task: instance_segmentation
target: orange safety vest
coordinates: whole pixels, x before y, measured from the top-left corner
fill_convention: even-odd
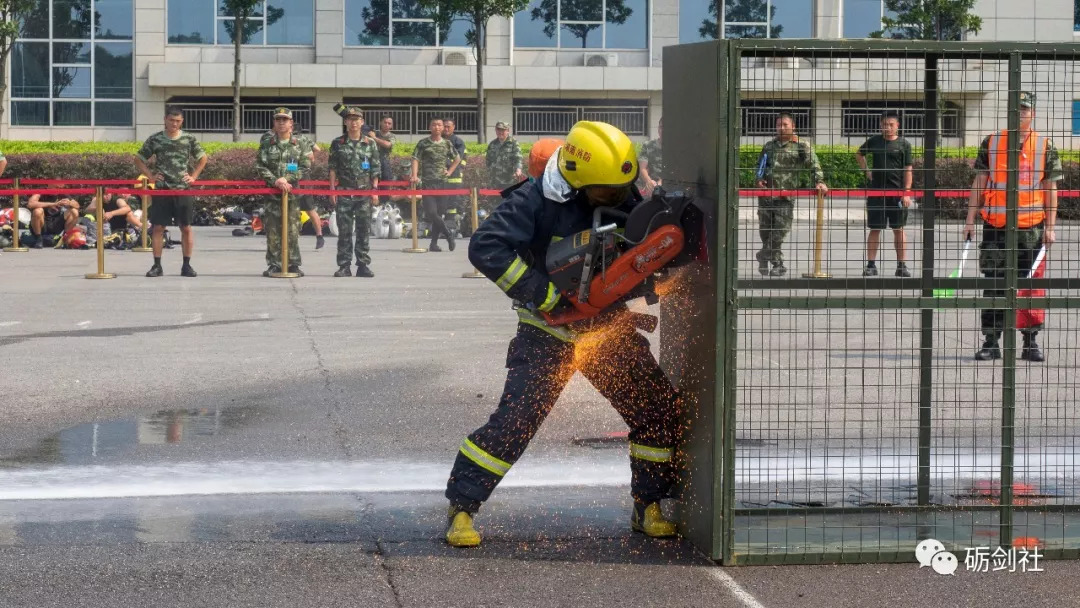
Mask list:
[[[1043,222],[1045,217],[1044,202],[1045,195],[1041,185],[1041,179],[1036,179],[1036,175],[1042,176],[1044,172],[1047,144],[1047,139],[1033,131],[1026,139],[1020,152],[1018,188],[1018,228],[1029,228]],[[982,210],[982,216],[985,221],[996,228],[1003,228],[1006,224],[1006,200],[1008,131],[1003,132],[991,136],[988,144],[990,177],[985,196],[985,204]]]

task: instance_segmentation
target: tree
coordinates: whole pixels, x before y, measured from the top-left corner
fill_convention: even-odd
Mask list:
[[[476,75],[477,79],[476,98],[478,126],[476,140],[484,144],[486,119],[486,103],[483,80],[483,68],[486,63],[486,27],[491,18],[497,16],[513,19],[514,14],[526,8],[530,0],[419,0],[420,5],[432,11],[432,17],[440,31],[447,32],[454,21],[464,21],[469,27],[465,35],[476,59]]]
[[[8,60],[13,46],[19,35],[21,22],[28,16],[38,3],[34,0],[0,0],[0,100],[2,100],[7,91],[8,85],[8,75],[7,70]],[[3,104],[0,102],[0,121],[3,116]]]
[[[961,40],[966,33],[979,33],[983,20],[972,12],[977,0],[884,0],[885,9],[890,14],[882,17],[882,30],[872,33],[870,37],[899,39],[944,41],[949,40]]]
[[[776,16],[777,8],[775,1],[771,4],[766,0],[724,0],[725,8],[723,21],[728,22],[757,23],[771,22]],[[710,0],[708,14],[716,20],[704,19],[698,31],[702,39],[716,39],[721,38],[719,24],[721,20],[719,6],[720,0]],[[730,26],[724,38],[760,38],[764,26]],[[783,29],[783,25],[771,25],[767,37],[776,38],[780,37]]]
[[[257,7],[263,4],[263,0],[224,0],[223,4],[226,14],[233,16],[233,22],[226,27],[227,31],[234,42],[233,116],[233,142],[239,142],[241,135],[241,119],[240,94],[241,49],[243,43],[248,41],[257,28],[253,30],[251,26],[262,26],[248,22]],[[242,35],[235,35],[238,31]]]
[[[606,14],[601,14],[601,3],[595,0],[543,0],[531,10],[532,20],[541,20],[545,22],[544,33],[550,38],[554,38],[560,21],[605,21],[610,24],[621,25],[633,14],[633,9],[626,7],[623,0],[608,0],[606,7]],[[564,23],[562,27],[581,40],[581,48],[587,48],[587,37],[591,31],[599,28],[601,24]]]

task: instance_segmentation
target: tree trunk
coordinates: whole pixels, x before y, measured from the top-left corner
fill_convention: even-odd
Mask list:
[[[241,55],[242,40],[247,17],[247,11],[237,11],[234,17],[234,69],[233,92],[233,134],[232,138],[233,142],[239,142],[241,137],[241,116],[240,93]]]
[[[0,124],[2,124],[4,115],[4,106],[2,102],[8,89],[7,82],[8,82],[7,65],[9,50],[6,50],[0,54]]]
[[[477,142],[482,144],[485,140],[486,130],[486,106],[483,79],[483,68],[486,61],[486,34],[484,30],[485,24],[483,19],[478,14],[474,21],[474,29],[476,36],[477,66],[476,64],[477,86],[476,92],[477,96],[477,118],[478,122],[477,133]]]

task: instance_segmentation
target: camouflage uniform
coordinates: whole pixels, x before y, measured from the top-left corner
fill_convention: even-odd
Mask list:
[[[194,136],[182,130],[176,139],[172,139],[162,130],[148,137],[136,155],[143,163],[149,164],[149,158],[154,158],[153,170],[164,178],[154,184],[157,190],[186,190],[190,187],[183,180],[183,176],[189,172],[189,160],[199,160],[206,154]],[[178,225],[185,226],[191,225],[194,211],[194,197],[188,196],[154,198],[149,211],[150,224],[166,226],[175,220]]]
[[[260,177],[272,188],[278,178],[285,177],[291,185],[296,186],[299,180],[306,178],[311,168],[311,161],[307,155],[310,151],[298,136],[293,136],[288,140],[281,141],[275,136],[261,142],[256,161],[256,170]],[[280,267],[281,245],[281,196],[276,194],[265,197],[262,220],[267,238],[267,246],[266,259],[268,266]],[[288,209],[288,250],[289,266],[299,266],[301,262],[299,246],[300,207],[290,201]],[[290,164],[294,164],[295,168],[290,168]]]
[[[301,195],[294,197],[290,197],[291,202],[295,197],[300,209],[311,212],[314,208],[314,197],[311,195]],[[295,136],[305,148],[307,154],[313,155],[315,142],[308,134],[299,134]],[[263,134],[260,140],[260,145],[271,140],[275,137],[275,133],[271,130]]]
[[[418,160],[418,175],[423,189],[448,189],[446,171],[454,161],[458,160],[458,155],[452,144],[445,137],[436,143],[429,137],[418,142],[414,150],[413,158]],[[448,207],[447,196],[435,196],[427,195],[422,197],[422,201],[424,212],[431,224],[431,244],[435,245],[440,235],[446,235],[448,241],[452,236],[443,219],[442,211]]]
[[[1008,261],[1008,252],[1006,248],[1007,228],[997,228],[984,221],[982,235],[982,241],[979,246],[979,271],[987,278],[1005,278]],[[1026,228],[1017,228],[1017,269],[1021,277],[1026,277],[1032,266],[1041,247],[1044,224],[1040,224]],[[1060,155],[1051,140],[1047,138],[1046,151],[1043,170],[1043,180],[1060,181],[1064,176]],[[996,337],[1003,331],[1006,311],[998,309],[981,310],[981,328],[984,335]],[[989,135],[981,143],[974,167],[977,172],[990,172],[989,159]],[[984,297],[1005,297],[1005,290],[989,289],[984,291]],[[1037,333],[1037,328],[1033,328],[1029,333]]]
[[[523,157],[520,147],[513,137],[509,137],[503,142],[499,142],[497,138],[489,143],[485,159],[491,188],[501,190],[513,185],[520,181],[515,176],[516,172],[522,170],[523,162]]]
[[[638,154],[639,162],[648,162],[647,170],[653,181],[662,181],[664,168],[662,154],[662,144],[660,139],[648,140],[643,144]]]
[[[386,149],[376,144],[379,152],[379,160],[381,168],[381,181],[391,181],[394,179],[393,170],[393,165],[391,157],[394,145],[396,144],[396,137],[392,131],[384,133],[380,130],[376,130],[374,134],[380,139],[387,140],[391,142],[391,147]],[[387,195],[383,195],[379,197],[380,203],[387,203],[391,198]]]
[[[376,143],[366,137],[353,141],[346,134],[332,141],[329,156],[329,169],[334,172],[341,189],[359,190],[372,188],[374,181],[380,179],[381,165]],[[350,266],[353,253],[358,264],[370,265],[369,246],[370,224],[372,217],[372,206],[367,197],[340,196],[336,208],[338,233],[337,260],[338,266]],[[353,243],[355,225],[355,245]]]
[[[454,189],[463,188],[463,175],[467,160],[466,146],[464,140],[455,134],[445,138],[453,145],[461,161],[453,174],[447,179],[448,187]],[[444,210],[448,230],[455,231],[459,230],[459,223],[468,198],[464,195],[448,196],[448,208]]]
[[[812,179],[812,184],[823,183],[824,177],[819,161],[810,143],[795,136],[785,143],[776,138],[765,144],[759,157],[757,167],[757,180],[763,180],[768,188],[781,189],[797,189],[805,184],[808,173]],[[763,246],[756,256],[760,264],[771,262],[775,266],[782,266],[784,258],[781,248],[791,228],[793,219],[794,199],[788,196],[760,197],[758,211],[760,235]]]

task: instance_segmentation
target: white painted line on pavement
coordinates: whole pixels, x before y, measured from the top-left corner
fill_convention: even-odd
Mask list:
[[[201,313],[195,313],[191,319],[183,323],[184,325],[188,325],[196,323],[201,321],[203,317]]]
[[[92,321],[88,320],[84,321],[83,321],[76,324],[78,328],[85,328],[89,327],[92,323]]]
[[[0,327],[8,327],[17,325],[23,323],[20,321],[2,321],[4,322],[0,322]]]
[[[258,318],[263,319],[269,319],[271,314],[263,312],[265,313],[260,313],[258,316]]]
[[[710,569],[710,575],[723,585],[740,603],[745,608],[766,608],[756,598],[742,587],[733,577],[720,567]]]

